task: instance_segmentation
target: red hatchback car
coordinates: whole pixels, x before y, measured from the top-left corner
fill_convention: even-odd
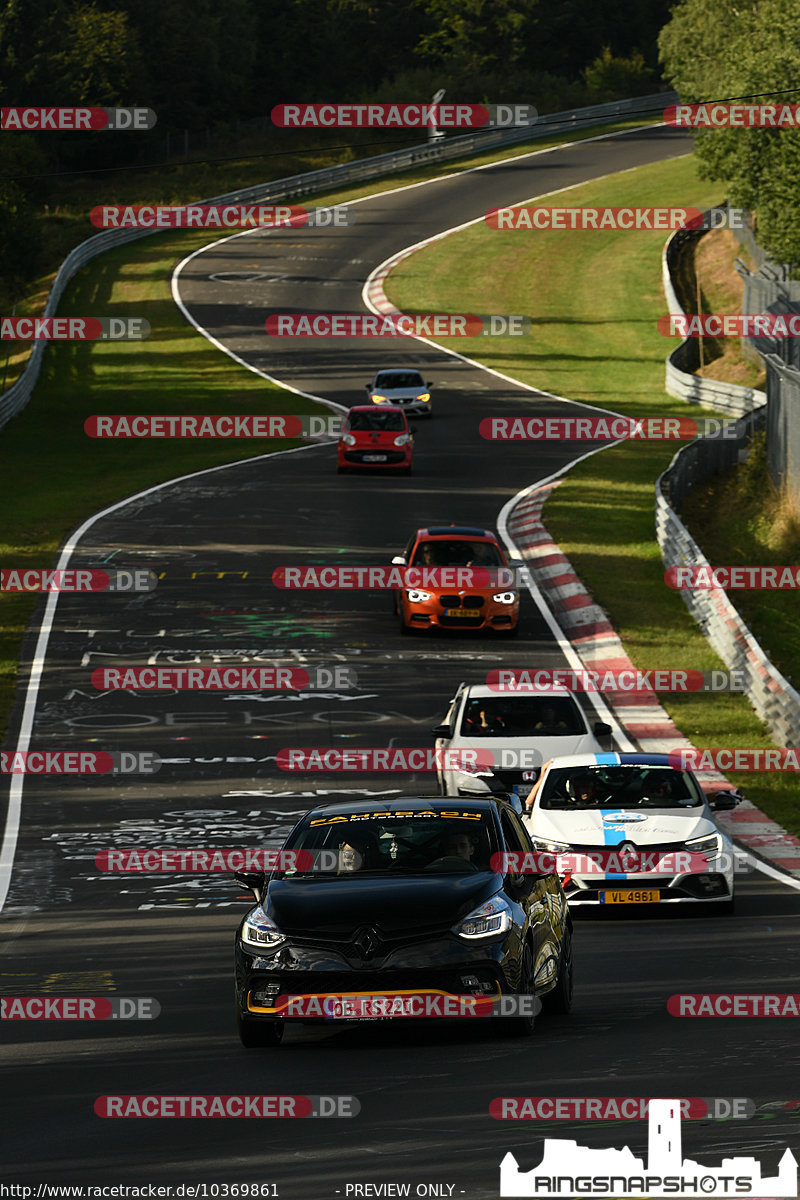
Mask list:
[[[493,631],[514,637],[518,626],[520,597],[517,588],[497,584],[471,587],[445,586],[424,582],[420,587],[408,586],[395,593],[395,612],[399,616],[401,633],[408,633],[414,629],[445,629]],[[391,559],[394,565],[428,568],[488,568],[491,572],[503,567],[522,567],[521,561],[507,559],[495,535],[483,528],[449,525],[418,529],[408,542],[403,554]]]
[[[413,453],[413,440],[405,413],[400,407],[385,405],[377,408],[373,405],[351,407],[344,422],[337,449],[337,469],[339,473],[351,470],[387,469],[408,475],[412,473]]]

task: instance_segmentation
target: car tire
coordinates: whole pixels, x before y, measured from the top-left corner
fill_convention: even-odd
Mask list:
[[[573,959],[571,930],[567,928],[565,934],[565,941],[556,986],[543,999],[543,1008],[554,1014],[566,1014],[571,1011],[573,990]]]
[[[243,1017],[237,1010],[237,1028],[240,1040],[243,1046],[249,1049],[254,1048],[260,1048],[277,1047],[281,1042],[284,1031],[284,1021],[254,1020]]]
[[[714,910],[721,915],[732,915],[735,911],[735,896],[732,896],[731,898],[714,906]],[[711,908],[710,904],[708,907]]]
[[[529,1037],[534,1033],[535,1016],[497,1017],[498,1034],[502,1037]],[[519,994],[534,994],[534,965],[533,952],[529,941],[524,947],[520,977]]]

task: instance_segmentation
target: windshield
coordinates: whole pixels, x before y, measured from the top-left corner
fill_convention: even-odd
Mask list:
[[[498,547],[494,543],[482,541],[458,540],[441,540],[420,541],[415,551],[411,565],[416,566],[449,567],[485,567],[492,568],[504,566]]]
[[[402,412],[387,412],[376,409],[365,412],[352,412],[345,423],[344,431],[387,431],[392,432],[403,431],[407,428]]]
[[[422,389],[424,385],[422,377],[418,372],[410,371],[393,371],[379,373],[376,377],[374,387],[387,389],[396,388],[415,388]]]
[[[461,722],[460,734],[470,737],[540,737],[579,736],[587,732],[579,706],[571,696],[517,697],[490,696],[470,699],[466,704]]]
[[[315,866],[306,870],[286,870],[283,876],[363,874],[462,872],[488,871],[491,854],[498,850],[493,822],[483,813],[468,809],[457,808],[441,811],[403,812],[373,814],[356,813],[315,818],[299,830],[284,848],[312,851]]]
[[[614,766],[595,766],[551,769],[542,785],[540,807],[544,809],[618,809],[622,810],[655,808],[677,810],[702,805],[704,796],[689,773],[666,766],[630,764]]]

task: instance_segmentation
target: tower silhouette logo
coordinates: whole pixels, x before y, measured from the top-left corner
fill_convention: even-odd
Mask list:
[[[798,1197],[798,1161],[788,1147],[780,1159],[777,1176],[762,1177],[760,1162],[752,1157],[725,1158],[720,1167],[708,1167],[682,1156],[680,1100],[674,1099],[652,1099],[649,1105],[647,1163],[633,1155],[629,1148],[590,1149],[567,1139],[545,1139],[541,1164],[528,1171],[520,1171],[516,1158],[509,1151],[500,1164],[500,1196],[504,1198],[581,1196],[581,1200],[614,1197],[690,1197],[694,1200],[712,1197],[716,1200],[737,1197]]]

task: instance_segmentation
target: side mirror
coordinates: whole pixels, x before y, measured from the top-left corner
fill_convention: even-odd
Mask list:
[[[235,881],[252,891],[257,902],[261,902],[261,895],[265,881],[265,873],[234,872],[234,877]]]
[[[409,432],[412,436],[413,435],[417,433],[417,427],[411,426],[409,428]]]
[[[441,738],[449,740],[453,738],[453,730],[451,726],[446,724],[441,724],[431,728],[431,734],[436,738]]]
[[[398,565],[403,566],[407,565],[407,561],[405,556],[401,555],[395,555],[391,561],[392,565]]]
[[[602,737],[609,737],[612,733],[612,727],[607,723],[598,721],[594,723],[593,730],[595,736],[599,738]]]
[[[366,390],[369,391],[373,388],[371,383],[368,383],[364,385]]]
[[[434,383],[433,381],[426,381],[426,382],[425,386],[429,389],[436,385]]]
[[[709,804],[713,811],[728,811],[736,807],[744,797],[739,793],[730,790],[717,792]]]

